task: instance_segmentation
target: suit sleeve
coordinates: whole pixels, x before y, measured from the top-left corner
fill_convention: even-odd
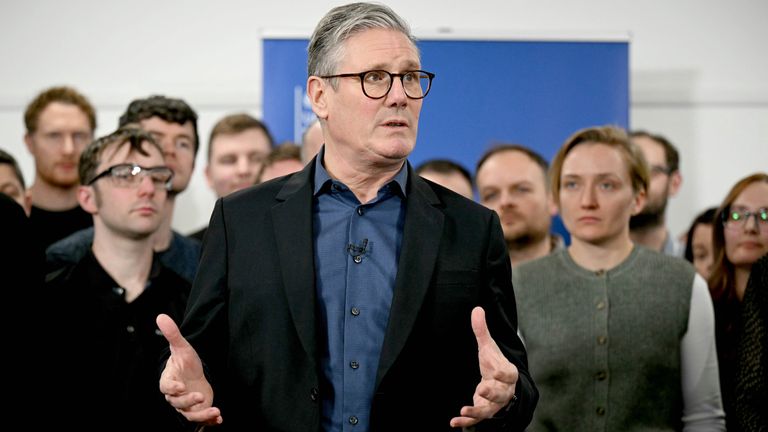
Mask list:
[[[486,311],[486,319],[491,335],[508,360],[517,367],[519,374],[515,392],[517,399],[498,412],[495,418],[484,422],[478,427],[479,431],[488,430],[523,431],[530,422],[539,397],[538,392],[529,372],[525,348],[517,333],[517,311],[511,276],[511,266],[498,217],[494,211],[489,221],[489,229],[485,275],[487,287],[483,297],[483,306]]]
[[[228,232],[225,221],[224,201],[220,198],[216,203],[210,222],[208,231],[202,251],[199,267],[190,295],[183,323],[181,327],[182,333],[196,350],[204,365],[208,379],[219,397],[221,388],[217,388],[217,377],[221,381],[228,350],[228,285]]]

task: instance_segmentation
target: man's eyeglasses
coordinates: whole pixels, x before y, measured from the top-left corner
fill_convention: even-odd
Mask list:
[[[740,210],[730,209],[723,213],[723,223],[726,229],[740,229],[747,225],[746,224],[750,217],[754,217],[756,226],[760,229],[768,229],[768,208],[762,208],[754,212],[744,209]]]
[[[94,184],[99,179],[105,177],[109,177],[115,186],[123,188],[134,188],[139,186],[143,177],[149,176],[156,189],[163,189],[170,190],[173,173],[171,169],[165,166],[159,166],[146,168],[138,165],[126,163],[115,165],[107,169],[96,176],[88,182],[89,186]]]
[[[386,96],[390,92],[395,77],[399,77],[401,81],[404,91],[407,97],[413,99],[422,99],[427,95],[431,88],[431,84],[435,74],[421,70],[406,71],[402,73],[392,73],[382,70],[373,70],[357,73],[350,73],[322,76],[320,78],[328,79],[332,78],[355,77],[359,77],[363,93],[368,97],[372,99],[380,99]]]
[[[651,165],[650,167],[650,171],[651,175],[670,175],[673,171],[669,168],[657,165]]]

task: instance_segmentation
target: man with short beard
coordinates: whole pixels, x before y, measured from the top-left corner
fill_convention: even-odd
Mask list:
[[[679,153],[669,140],[662,136],[642,131],[636,131],[630,134],[632,143],[640,148],[648,164],[650,176],[650,180],[647,197],[647,201],[642,211],[630,219],[630,235],[634,242],[668,255],[682,257],[685,249],[669,232],[665,218],[668,199],[676,195],[682,183],[682,179],[679,169]]]
[[[78,160],[85,146],[91,142],[96,126],[95,110],[87,98],[71,87],[52,87],[38,94],[27,106],[24,117],[26,129],[24,141],[35,162],[35,174],[33,182],[29,189],[32,205],[30,215],[31,226],[41,248],[45,248],[56,241],[65,237],[74,232],[92,225],[92,216],[80,208],[77,199],[78,181]]]
[[[562,238],[550,232],[551,218],[557,213],[549,190],[547,177],[548,163],[542,156],[524,146],[516,145],[500,145],[489,150],[479,160],[476,170],[476,180],[480,203],[497,212],[500,218],[512,266],[545,256],[563,245]]]

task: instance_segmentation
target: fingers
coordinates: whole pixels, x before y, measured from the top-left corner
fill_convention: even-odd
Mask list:
[[[472,310],[471,319],[471,325],[477,341],[479,350],[486,346],[488,346],[492,343],[494,343],[490,335],[486,322],[484,309],[481,307],[476,307]]]
[[[194,411],[176,410],[181,414],[189,421],[205,425],[214,425],[221,424],[223,421],[219,408],[211,407],[202,410]]]
[[[165,400],[188,420],[197,423],[207,425],[212,425],[221,424],[223,420],[219,409],[215,407],[210,407],[205,401],[205,397],[202,393],[196,392],[176,396],[166,395]]]
[[[197,411],[204,407],[200,404],[204,402],[205,398],[203,394],[199,392],[192,392],[190,393],[185,393],[174,395],[166,394],[165,399],[172,406],[178,410],[187,411]]]
[[[453,428],[460,428],[469,427],[477,424],[481,420],[470,417],[453,417],[450,422],[450,426]]]
[[[512,398],[516,388],[515,384],[509,384],[504,382],[493,380],[483,380],[477,385],[475,393],[475,405],[477,405],[477,397],[494,404],[506,405]]]
[[[482,407],[480,406],[466,406],[461,409],[459,417],[455,417],[450,421],[451,427],[467,427],[475,425],[484,420],[492,417],[502,407],[497,405],[494,409],[489,406]]]
[[[474,397],[475,405],[462,407],[460,411],[460,416],[452,419],[450,423],[452,427],[466,427],[474,425],[481,421],[492,417],[501,409],[509,403],[511,396],[508,397],[504,396],[505,392],[500,389],[485,390],[481,389],[482,383],[478,387]],[[480,393],[487,393],[489,398],[482,397]]]
[[[176,350],[190,347],[189,343],[184,338],[181,334],[177,325],[167,314],[159,314],[156,319],[156,324],[168,342],[172,353]]]
[[[167,365],[165,370],[164,370],[159,383],[159,388],[161,392],[165,395],[170,396],[178,396],[182,394],[186,391],[186,388],[182,382],[171,377],[165,373],[169,370]]]

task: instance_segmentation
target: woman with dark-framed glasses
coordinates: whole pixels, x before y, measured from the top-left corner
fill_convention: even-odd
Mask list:
[[[716,339],[722,396],[729,431],[742,430],[734,423],[733,408],[735,395],[736,357],[740,326],[742,303],[753,264],[768,252],[768,173],[760,172],[748,176],[738,181],[731,189],[718,209],[713,230],[713,247],[714,261],[712,273],[708,281],[715,309]]]

